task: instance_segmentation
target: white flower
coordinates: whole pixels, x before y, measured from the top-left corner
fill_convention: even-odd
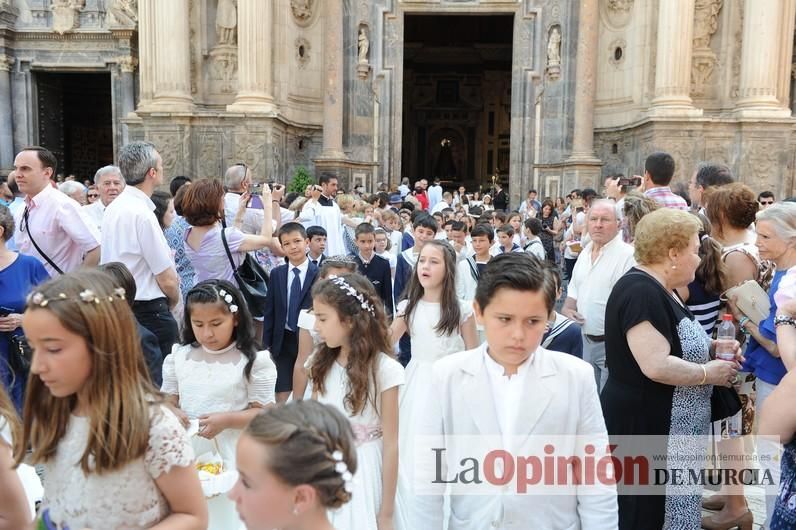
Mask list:
[[[335,471],[341,474],[347,472],[347,466],[345,462],[341,461],[340,461],[335,465]]]
[[[96,296],[94,292],[88,289],[85,290],[79,293],[79,295],[82,301],[87,302],[92,302],[95,300]]]
[[[231,304],[233,302],[233,298],[230,294],[226,294],[228,295],[224,296],[224,299],[227,304]]]
[[[229,306],[229,311],[232,313],[237,313],[239,308],[238,307],[238,306],[233,304]]]
[[[339,450],[335,450],[332,454],[332,458],[336,461],[338,462],[342,461],[343,457],[343,453]]]

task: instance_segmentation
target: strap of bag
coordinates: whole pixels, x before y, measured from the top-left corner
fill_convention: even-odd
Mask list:
[[[29,210],[27,206],[26,206],[23,213],[23,218],[25,222],[25,229],[31,242],[36,250],[48,263],[58,274],[64,274],[62,270],[58,267],[48,255],[43,252],[34,239],[30,230],[29,214]]]
[[[227,256],[233,271],[236,271],[238,267],[236,265],[231,254],[225,234],[226,226],[225,219],[222,218],[221,223],[222,221],[221,239]]]

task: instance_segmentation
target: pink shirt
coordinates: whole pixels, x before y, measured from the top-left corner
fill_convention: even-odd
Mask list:
[[[19,252],[36,257],[52,277],[57,273],[37,251],[31,241],[28,231],[29,229],[37,245],[63,272],[70,272],[80,266],[86,253],[100,246],[99,232],[82,210],[80,204],[51,186],[47,186],[34,197],[26,197],[25,202],[30,215],[27,223],[23,219],[25,208],[20,208],[15,214],[15,241]]]

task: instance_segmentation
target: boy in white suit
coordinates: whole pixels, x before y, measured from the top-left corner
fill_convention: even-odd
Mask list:
[[[589,364],[570,355],[541,348],[540,344],[554,309],[555,293],[537,260],[525,253],[507,253],[495,257],[487,265],[479,279],[474,304],[477,321],[485,327],[486,342],[478,348],[444,357],[433,365],[433,383],[429,388],[427,414],[420,421],[421,433],[438,437],[438,441],[425,443],[418,437],[415,451],[426,451],[414,473],[416,492],[434,493],[416,495],[411,517],[413,529],[441,530],[446,517],[449,530],[519,529],[612,530],[618,526],[616,488],[612,485],[578,486],[548,494],[547,489],[524,495],[517,494],[516,482],[472,496],[462,482],[452,485],[468,456],[477,456],[476,445],[483,442],[495,449],[506,449],[513,457],[526,455],[531,440],[554,440],[557,455],[578,455],[584,439],[597,448],[595,459],[605,455],[608,439],[592,369]],[[447,484],[435,490],[425,489],[423,480],[432,481],[431,476],[443,479]],[[450,495],[450,512],[443,508],[445,495]],[[499,477],[504,467],[497,466]],[[486,465],[479,476],[485,477]]]

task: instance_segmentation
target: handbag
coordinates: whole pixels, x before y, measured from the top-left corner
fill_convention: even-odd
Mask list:
[[[243,261],[237,268],[229,248],[225,233],[226,225],[222,222],[221,236],[223,245],[233,271],[234,277],[240,289],[250,311],[253,317],[263,317],[267,292],[268,274],[252,255],[246,253]]]
[[[19,335],[9,333],[9,364],[13,373],[20,376],[26,377],[29,371],[32,360],[32,349],[29,345],[25,336],[20,334]]]
[[[731,388],[715,385],[714,384],[711,397],[711,421],[718,421],[735,415],[741,410],[742,406],[740,398],[735,388]]]
[[[726,301],[736,297],[736,306],[756,325],[769,317],[771,303],[768,295],[756,280],[748,280],[739,285],[731,288],[721,295],[721,299]]]

